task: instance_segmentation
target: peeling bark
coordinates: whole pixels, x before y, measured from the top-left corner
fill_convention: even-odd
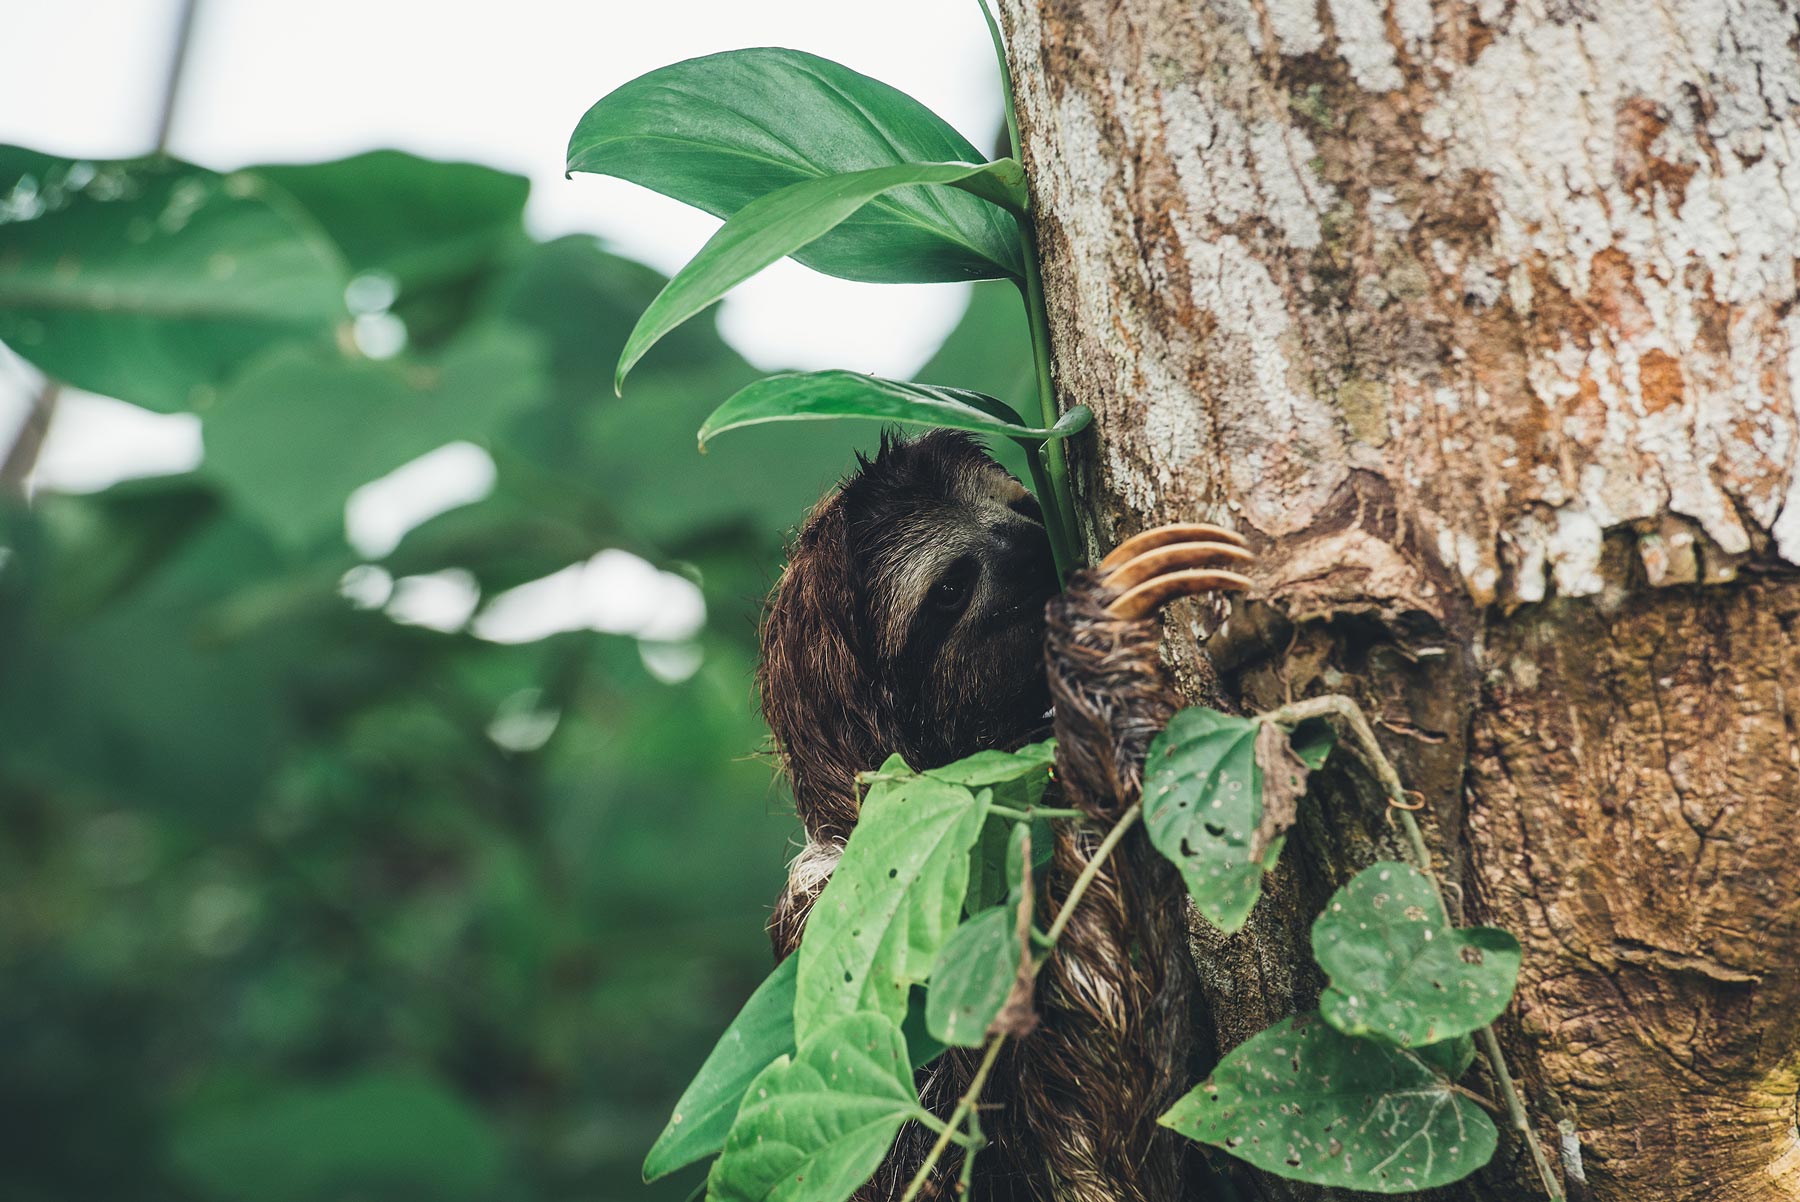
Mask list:
[[[1226,692],[1259,709],[1318,692],[1351,692],[1378,719],[1401,774],[1428,798],[1430,831],[1470,916],[1514,929],[1528,950],[1519,996],[1503,1033],[1548,1146],[1563,1148],[1573,1198],[1759,1201],[1800,1197],[1800,858],[1787,850],[1800,808],[1800,656],[1800,407],[1800,18],[1784,0],[1204,0],[1004,0],[1063,401],[1095,409],[1097,437],[1074,448],[1095,549],[1161,520],[1220,520],[1244,532],[1261,555],[1256,595],[1207,646]],[[1304,807],[1288,860],[1247,933],[1228,941],[1200,932],[1200,974],[1221,1049],[1312,999],[1305,928],[1322,897],[1395,839],[1366,781],[1339,768]],[[1194,612],[1177,612],[1167,646],[1195,690],[1208,679]],[[1508,1145],[1482,1180],[1442,1196],[1519,1198],[1529,1186]],[[1246,1176],[1254,1197],[1318,1198],[1325,1193]]]

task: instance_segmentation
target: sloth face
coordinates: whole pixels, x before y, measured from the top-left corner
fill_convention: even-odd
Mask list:
[[[843,842],[857,819],[857,776],[898,751],[914,768],[936,767],[982,748],[1009,748],[1048,731],[1049,697],[1043,658],[1044,604],[1060,588],[1036,502],[966,434],[938,431],[907,441],[885,436],[879,452],[816,506],[801,529],[765,613],[758,678],[762,706],[809,834],[821,843]]]
[[[858,577],[857,596],[872,676],[880,683],[905,737],[899,749],[916,768],[934,767],[982,748],[1014,746],[1045,725],[1049,701],[1043,659],[1044,605],[1059,587],[1038,503],[969,437],[941,430],[903,444],[890,441],[843,490],[851,555]]]

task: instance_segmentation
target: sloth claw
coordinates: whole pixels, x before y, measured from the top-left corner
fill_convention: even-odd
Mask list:
[[[1173,543],[1208,542],[1223,543],[1244,547],[1245,541],[1241,535],[1218,526],[1202,523],[1172,523],[1144,531],[1124,541],[1101,561],[1097,569],[1104,575],[1148,551]]]
[[[1107,607],[1109,614],[1126,619],[1140,618],[1177,597],[1207,592],[1244,591],[1252,581],[1232,568],[1250,564],[1255,556],[1243,546],[1243,537],[1219,527],[1196,523],[1182,523],[1159,527],[1128,539],[1101,562],[1102,584],[1121,593]]]

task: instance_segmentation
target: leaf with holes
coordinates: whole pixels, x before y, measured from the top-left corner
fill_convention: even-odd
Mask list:
[[[1054,760],[1054,740],[1025,746],[1014,752],[982,751],[939,769],[931,769],[926,774],[970,787],[991,787],[995,804],[1028,811],[1042,800]],[[990,814],[971,852],[967,907],[972,914],[1004,901],[1008,894],[1007,855],[1017,824],[1011,817]],[[1052,843],[1048,822],[1036,819],[1028,825],[1032,828],[1031,843],[1047,857]]]
[[[904,163],[979,162],[986,156],[916,98],[820,56],[787,49],[752,48],[692,59],[648,72],[607,94],[584,115],[568,143],[567,170],[611,175],[630,180],[721,217],[730,217],[756,199],[797,182]],[[935,282],[1022,275],[1018,226],[1007,212],[964,192],[910,187],[882,195],[794,255],[801,262],[828,275],[873,282]]]
[[[645,1159],[643,1180],[651,1181],[719,1151],[752,1079],[777,1059],[794,1053],[793,1008],[797,960],[789,955],[754,992],[722,1036],[676,1104],[670,1120]]]
[[[1334,895],[1312,928],[1314,956],[1332,979],[1319,1004],[1327,1021],[1348,1035],[1372,1035],[1404,1047],[1432,1044],[1481,1029],[1500,1015],[1512,995],[1522,957],[1518,941],[1503,929],[1484,927],[1457,930],[1445,916],[1434,884],[1427,875],[1405,864],[1382,861],[1362,871]]]
[[[1260,894],[1261,878],[1279,852],[1278,840],[1271,848],[1258,841],[1263,817],[1262,774],[1257,761],[1256,742],[1263,723],[1196,707],[1180,711],[1153,741],[1147,753],[1143,791],[1144,820],[1151,843],[1177,866],[1202,915],[1228,933],[1240,929]]]
[[[1015,908],[1004,904],[984,910],[960,926],[946,942],[933,969],[927,1001],[927,1021],[932,1034],[948,1046],[979,1047],[988,1028],[1005,1003],[1017,976],[1021,951],[1016,929]]]
[[[907,163],[800,181],[750,202],[726,221],[648,306],[628,338],[615,373],[615,390],[620,389],[629,370],[657,341],[761,270],[809,245],[878,198],[897,189],[951,188],[997,202],[1023,203],[1025,177],[1016,160],[1004,159],[988,163]]]
[[[1411,1192],[1459,1180],[1487,1163],[1496,1147],[1497,1129],[1481,1108],[1411,1054],[1384,1043],[1342,1035],[1314,1013],[1287,1019],[1232,1049],[1206,1081],[1178,1101],[1159,1121],[1191,1139],[1221,1148],[1252,1165],[1289,1179],[1379,1193]]]
[[[802,1041],[823,1025],[854,1011],[876,1011],[898,1024],[905,1015],[909,986],[927,979],[937,955],[961,916],[969,868],[969,851],[985,819],[992,792],[977,792],[929,777],[877,779],[868,790],[857,823],[833,875],[813,908],[800,948],[795,1011],[796,1033]],[[909,771],[896,755],[882,766],[880,777],[893,778]]]
[[[874,1173],[904,1122],[924,1114],[914,1090],[905,1039],[894,1022],[879,1014],[863,1013],[837,1019],[803,1040],[796,1054],[776,1061],[753,1080],[708,1180],[708,1198],[718,1202],[842,1202]]]

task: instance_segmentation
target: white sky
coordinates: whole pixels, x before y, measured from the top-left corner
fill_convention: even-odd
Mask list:
[[[531,176],[530,225],[542,237],[580,230],[600,234],[619,251],[669,272],[684,262],[717,225],[701,213],[621,181],[590,176],[561,177],[567,136],[587,106],[618,84],[666,63],[734,47],[788,45],[830,57],[907,91],[941,114],[980,147],[991,146],[1001,115],[995,66],[976,0],[917,0],[901,6],[838,0],[691,0],[677,5],[595,0],[203,0],[170,150],[180,156],[221,170],[262,161],[313,161],[380,147],[485,163]],[[147,150],[177,9],[176,0],[0,0],[0,140],[69,156],[124,157]],[[726,337],[764,368],[836,366],[905,377],[921,363],[954,322],[966,297],[961,286],[875,286],[836,281],[786,261],[739,289],[724,305]],[[194,427],[77,395],[65,403],[40,466],[39,485],[91,488],[106,482],[119,447],[131,447],[147,468],[180,467]],[[0,361],[0,447],[6,444],[36,382],[27,369]]]

